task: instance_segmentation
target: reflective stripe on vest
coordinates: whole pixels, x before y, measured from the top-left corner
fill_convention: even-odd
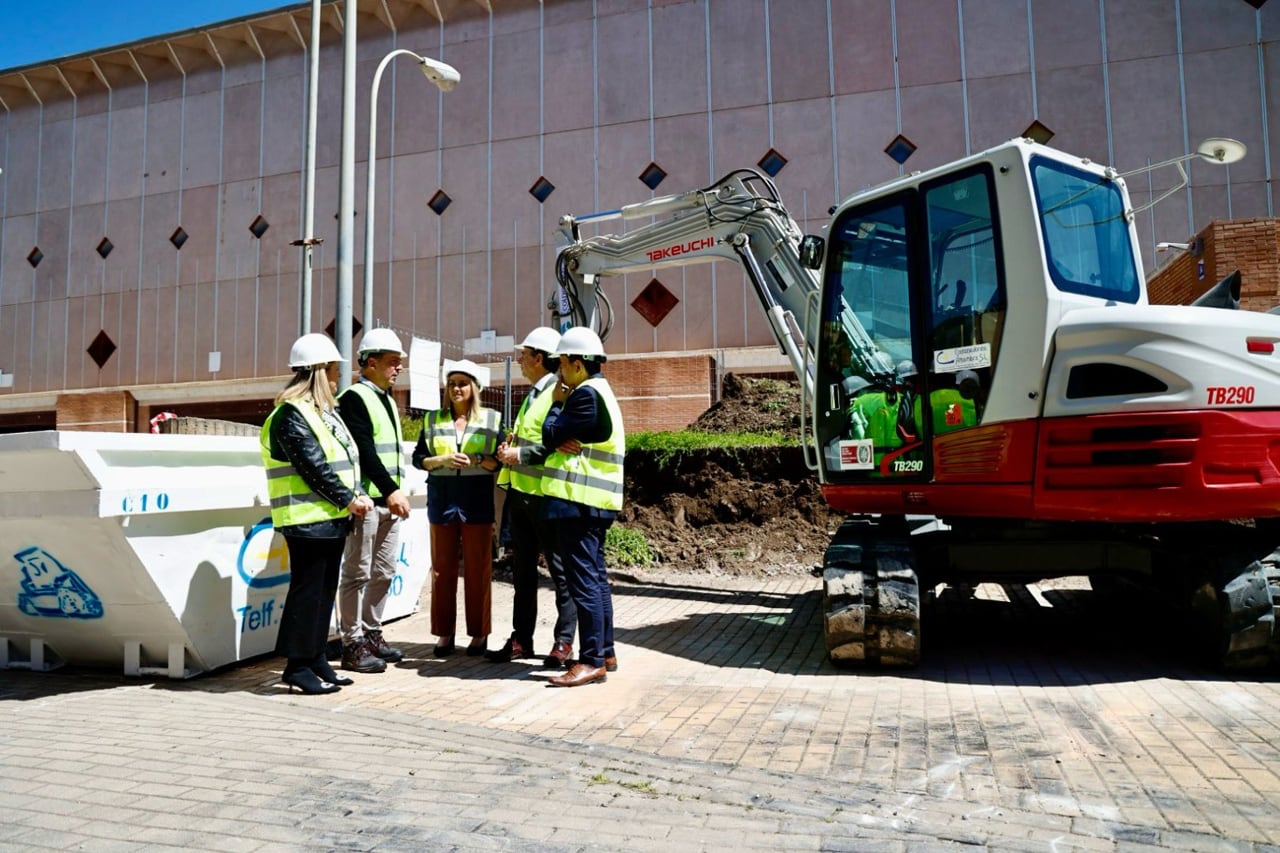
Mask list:
[[[555,380],[552,376],[552,381],[547,383],[538,395],[526,397],[517,416],[510,446],[516,448],[541,443],[542,424],[554,401],[554,396],[551,392]],[[532,495],[542,495],[543,465],[517,464],[502,468],[497,481],[499,486],[509,486],[517,491]]]
[[[349,394],[354,394],[362,399],[368,412],[373,428],[373,440],[378,457],[387,472],[398,486],[403,482],[403,454],[401,444],[401,433],[398,410],[394,398],[362,380],[346,389],[340,397]],[[371,497],[383,497],[374,482],[362,473],[362,485]],[[390,403],[392,414],[388,413],[382,397]]]
[[[260,433],[261,456],[266,473],[272,521],[275,528],[320,522],[348,516],[347,507],[338,507],[314,491],[298,473],[290,462],[278,460],[271,456],[270,445],[271,424],[284,406],[291,405],[302,414],[324,453],[327,462],[341,481],[350,489],[355,490],[356,466],[347,449],[339,442],[314,406],[291,401],[279,405],[266,420]]]
[[[552,453],[547,457],[542,486],[544,494],[596,508],[616,511],[622,508],[624,482],[623,461],[625,454],[625,437],[620,410],[611,388],[603,377],[595,376],[581,384],[596,390],[612,421],[612,434],[605,441],[583,445],[581,452],[577,454]]]
[[[471,455],[495,455],[500,439],[500,414],[496,410],[481,408],[481,422],[471,421],[467,423],[462,442],[458,444],[452,409],[428,412],[424,417],[423,428],[433,455],[437,456],[459,452]],[[453,469],[443,468],[432,472],[431,476],[477,476],[492,477],[494,473],[478,465],[469,468]]]

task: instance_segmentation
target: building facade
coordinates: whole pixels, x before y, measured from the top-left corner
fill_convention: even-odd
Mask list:
[[[820,232],[830,206],[859,189],[1027,134],[1126,171],[1187,153],[1205,136],[1232,136],[1246,143],[1250,155],[1225,169],[1192,162],[1189,187],[1138,218],[1146,263],[1155,267],[1157,242],[1184,239],[1212,221],[1275,216],[1273,165],[1280,153],[1280,4],[1258,0],[395,0],[361,0],[351,21],[344,1],[322,6],[315,218],[311,330],[334,327],[343,34],[357,30],[355,325],[385,324],[483,359],[486,340],[505,341],[547,321],[560,215],[589,213],[709,184],[734,167],[771,170],[793,216],[808,232]],[[301,251],[310,4],[300,3],[258,16],[0,73],[0,426],[14,428],[74,423],[130,425],[152,409],[204,406],[243,417],[261,410],[281,383],[288,348],[299,330]],[[622,356],[737,353],[773,345],[768,326],[740,269],[720,262],[628,276],[610,284],[619,317],[607,348]],[[370,87],[381,59],[401,47],[456,66],[463,81],[442,94],[406,58],[390,62],[379,89],[374,209],[363,210]],[[655,277],[679,302],[656,326],[630,304]],[[364,216],[375,219],[373,316],[360,317]],[[1173,184],[1177,174],[1165,169],[1130,181],[1138,205]]]

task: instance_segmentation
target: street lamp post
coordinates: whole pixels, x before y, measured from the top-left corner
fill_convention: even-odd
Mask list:
[[[422,56],[408,49],[396,49],[387,54],[381,61],[376,70],[371,87],[368,143],[363,285],[363,317],[366,328],[371,327],[373,310],[374,224],[375,173],[377,95],[382,75],[386,67],[393,58],[402,55],[412,56],[416,59],[423,74],[443,92],[451,91],[460,79],[459,72],[450,65]]]

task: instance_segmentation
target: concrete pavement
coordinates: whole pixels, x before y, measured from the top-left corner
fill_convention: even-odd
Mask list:
[[[916,671],[871,674],[837,670],[825,662],[820,635],[820,581],[805,574],[762,578],[670,577],[614,583],[620,668],[606,683],[566,691],[546,687],[547,673],[526,662],[498,665],[463,656],[435,660],[425,612],[388,625],[387,639],[407,651],[407,660],[328,697],[291,695],[278,683],[281,660],[267,659],[187,682],[137,681],[98,672],[0,672],[0,849],[405,849],[519,850],[932,849],[966,844],[1001,849],[1095,849],[1280,850],[1280,694],[1275,676],[1225,679],[1186,663],[1158,612],[1137,617],[1114,609],[1078,582],[1031,589],[983,587],[975,600],[944,597],[925,612],[925,663]],[[510,585],[496,582],[492,647],[500,644],[510,620]],[[548,643],[551,594],[542,589],[538,652]]]

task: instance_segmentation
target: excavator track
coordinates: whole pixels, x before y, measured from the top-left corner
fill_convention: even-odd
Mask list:
[[[833,663],[843,666],[911,667],[918,664],[920,656],[920,592],[912,547],[907,532],[872,520],[862,518],[845,520],[826,550],[824,560],[824,633],[829,655]]]
[[[1225,583],[1217,596],[1220,607],[1223,645],[1222,664],[1225,669],[1238,671],[1263,669],[1280,661],[1280,633],[1276,630],[1280,619],[1280,549],[1249,565],[1247,569]]]

